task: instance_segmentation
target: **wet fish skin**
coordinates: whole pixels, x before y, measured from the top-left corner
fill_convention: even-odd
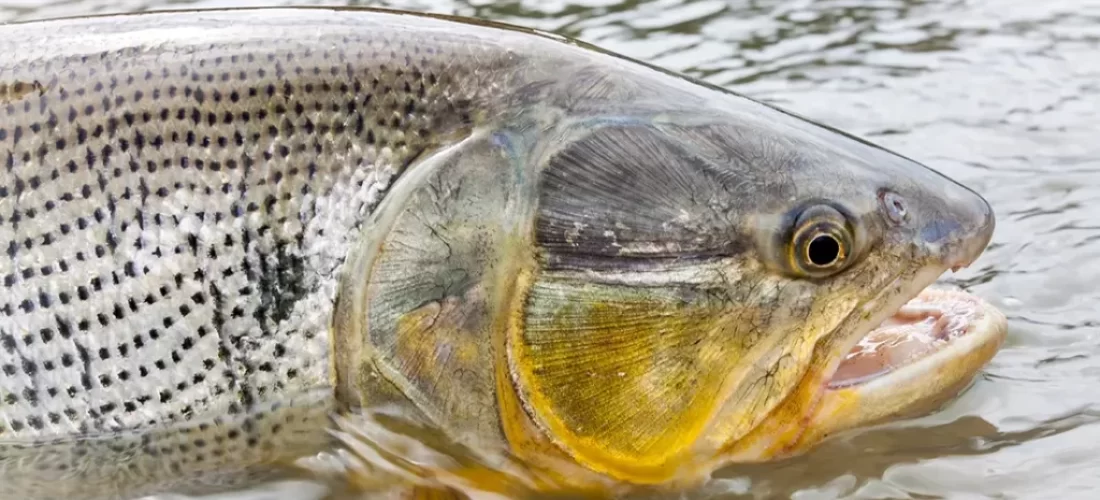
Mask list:
[[[0,498],[113,497],[173,486],[187,488],[239,475],[239,469],[294,457],[326,443],[327,413],[334,409],[327,332],[337,273],[356,232],[394,178],[415,158],[469,131],[474,115],[492,109],[483,101],[510,62],[500,40],[436,29],[415,30],[423,21],[404,17],[399,28],[388,27],[387,17],[311,10],[79,19],[0,27],[0,159],[0,219],[2,310],[0,317]]]
[[[265,9],[146,14],[0,26],[0,162],[0,250],[0,276],[9,298],[0,321],[0,496],[31,498],[123,498],[166,489],[204,490],[250,481],[288,461],[327,447],[330,413],[388,403],[427,419],[462,445],[510,454],[572,480],[658,484],[708,470],[723,459],[762,460],[790,443],[833,364],[859,336],[944,271],[973,261],[990,239],[994,216],[981,196],[906,158],[743,97],[547,36],[426,17],[361,10]],[[842,235],[850,258],[832,271],[809,272],[796,246],[799,229],[822,227]],[[900,202],[892,216],[883,206],[887,191]]]

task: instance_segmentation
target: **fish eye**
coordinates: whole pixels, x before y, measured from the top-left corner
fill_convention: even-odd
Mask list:
[[[845,216],[831,206],[817,205],[803,211],[795,223],[789,246],[788,255],[791,269],[804,276],[814,278],[822,278],[837,273],[845,267],[852,250],[852,231]]]

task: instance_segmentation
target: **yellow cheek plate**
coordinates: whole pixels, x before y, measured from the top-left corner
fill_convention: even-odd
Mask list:
[[[530,288],[522,327],[509,329],[507,341],[511,375],[527,410],[547,435],[585,467],[620,479],[643,484],[662,482],[674,476],[711,419],[722,398],[716,397],[730,373],[729,368],[743,353],[732,352],[729,341],[722,341],[721,320],[730,312],[689,303],[665,290],[618,287],[579,282],[567,283],[540,281]]]
[[[834,294],[830,300],[818,300],[810,290],[766,277],[734,286],[716,279],[713,286],[666,283],[660,286],[622,285],[596,281],[589,277],[544,273],[524,278],[524,303],[513,305],[511,322],[504,331],[508,374],[521,408],[541,434],[583,467],[619,481],[649,485],[695,481],[723,456],[775,454],[797,439],[817,398],[822,368],[810,362],[823,334],[833,331],[853,305],[844,294]],[[515,447],[515,433],[507,433]]]

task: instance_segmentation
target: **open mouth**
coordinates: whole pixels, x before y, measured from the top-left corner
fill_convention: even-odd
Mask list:
[[[999,339],[998,334],[1003,335],[1003,318],[997,310],[980,298],[962,291],[933,288],[926,288],[865,336],[847,353],[826,385],[828,389],[843,389],[867,383],[952,349],[962,339],[969,337],[982,337],[981,343]]]
[[[794,455],[806,451],[824,439],[839,432],[903,418],[919,416],[935,410],[961,392],[994,356],[1006,338],[1007,320],[1003,313],[981,298],[962,291],[931,287],[923,290],[903,304],[844,352],[832,373],[820,387],[819,397],[806,417],[799,423],[801,430],[796,442],[788,443],[781,454]],[[908,280],[916,289],[925,277]]]

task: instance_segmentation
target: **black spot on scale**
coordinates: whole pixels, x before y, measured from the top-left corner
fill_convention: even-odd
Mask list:
[[[13,335],[9,333],[5,332],[0,334],[0,345],[7,353],[12,354],[16,351],[16,341]]]
[[[265,334],[271,333],[268,330],[288,318],[295,304],[307,294],[304,281],[304,262],[300,257],[287,253],[285,245],[280,245],[273,254],[275,265],[266,264],[270,259],[260,259],[260,264],[259,282],[257,286],[260,296],[260,304],[252,314],[264,326]]]

